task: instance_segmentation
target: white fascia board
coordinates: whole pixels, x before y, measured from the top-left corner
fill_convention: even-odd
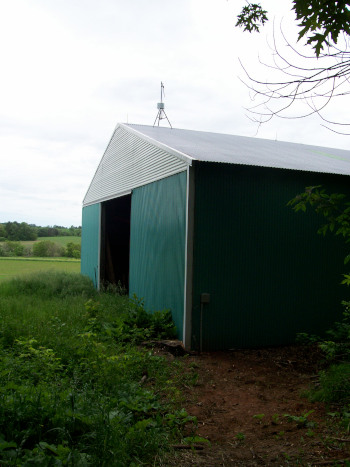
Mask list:
[[[85,204],[83,202],[83,207],[100,203],[113,199],[132,194],[132,190],[128,190],[121,193],[115,194],[101,198],[97,200],[92,201]]]
[[[116,128],[121,127],[125,130],[136,135],[146,141],[165,151],[174,156],[179,158],[185,162],[190,166],[192,166],[192,161],[196,159],[169,146],[158,141],[127,125],[119,122]]]

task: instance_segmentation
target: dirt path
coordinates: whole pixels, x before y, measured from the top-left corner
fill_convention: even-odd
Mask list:
[[[345,434],[337,431],[335,424],[331,426],[325,420],[326,409],[322,403],[312,403],[300,394],[317,381],[319,355],[309,349],[298,347],[257,350],[247,350],[204,354],[190,357],[191,364],[196,366],[199,376],[198,385],[186,393],[186,410],[198,418],[199,426],[197,434],[209,440],[211,445],[195,452],[182,450],[166,465],[189,466],[270,466],[301,465],[307,466],[326,465],[345,465],[340,460],[350,457],[350,443],[335,438],[350,438]],[[291,420],[285,414],[300,417],[313,410],[305,419]]]

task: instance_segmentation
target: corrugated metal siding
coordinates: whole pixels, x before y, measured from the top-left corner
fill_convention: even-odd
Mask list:
[[[341,308],[340,303],[345,294],[344,286],[340,286],[346,249],[342,239],[317,235],[317,229],[323,221],[313,213],[295,213],[285,204],[306,186],[322,184],[337,192],[347,192],[347,177],[262,168],[233,166],[201,163],[196,170],[196,193],[194,246],[193,345],[199,347],[200,293],[205,292],[211,293],[211,303],[204,306],[203,329],[203,348],[208,350],[284,344],[294,342],[297,332],[321,333],[340,316]]]
[[[187,169],[187,163],[176,156],[172,155],[118,126],[115,131],[95,174],[85,197],[83,205],[86,205],[113,198],[130,192],[133,188],[142,186],[165,177],[170,176]]]
[[[184,303],[185,246],[186,222],[186,197],[187,173],[181,173],[134,190],[132,195],[131,212],[130,257],[130,270],[129,283],[130,297],[135,293],[140,298],[144,298],[146,308],[151,310],[170,309],[178,331],[178,336],[182,340]]]
[[[99,249],[100,241],[99,243],[100,229],[100,214],[101,204],[95,204],[83,208],[82,217],[82,228],[81,251],[81,273],[91,278],[96,288],[99,286]]]

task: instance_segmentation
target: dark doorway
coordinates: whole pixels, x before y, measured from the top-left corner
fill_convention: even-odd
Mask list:
[[[101,283],[104,284],[110,283],[117,284],[119,283],[128,290],[129,284],[129,260],[130,238],[131,195],[122,196],[102,203],[101,234]]]

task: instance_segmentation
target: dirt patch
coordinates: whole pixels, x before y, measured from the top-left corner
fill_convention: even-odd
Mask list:
[[[211,444],[198,451],[184,450],[176,451],[175,456],[165,465],[190,466],[255,466],[266,465],[270,466],[301,465],[307,466],[322,465],[342,465],[345,458],[349,458],[350,443],[342,440],[350,437],[339,430],[326,417],[327,410],[323,403],[312,403],[300,395],[317,382],[319,356],[316,349],[297,347],[286,347],[260,350],[248,350],[208,353],[189,357],[189,366],[195,366],[199,376],[197,385],[193,388],[188,388],[185,395],[186,401],[185,407],[189,414],[194,415],[198,418],[198,435],[209,440]]]

